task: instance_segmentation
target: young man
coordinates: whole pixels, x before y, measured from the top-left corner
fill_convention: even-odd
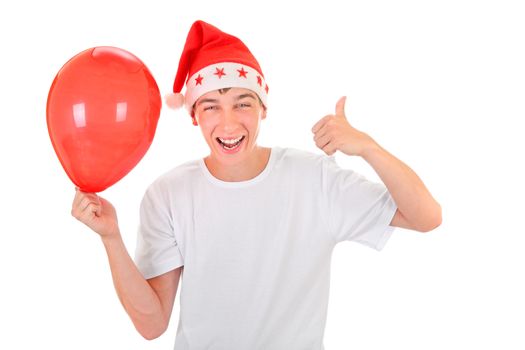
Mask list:
[[[373,183],[353,171],[339,168],[331,157],[278,147],[267,148],[257,145],[258,130],[266,114],[268,88],[258,63],[241,41],[202,21],[196,21],[190,30],[174,84],[174,92],[179,93],[186,84],[186,96],[178,94],[171,97],[171,105],[186,105],[195,125],[199,125],[210,150],[206,158],[182,164],[158,179],[149,187],[143,199],[135,263],[131,259],[122,241],[114,209],[110,203],[96,195],[77,191],[73,204],[72,214],[100,234],[108,255],[114,283],[120,299],[138,331],[147,339],[156,338],[167,329],[181,275],[181,309],[175,345],[175,350],[234,349],[321,349],[327,310],[331,253],[338,241],[351,240],[381,250],[396,226],[426,232],[440,225],[441,209],[417,175],[407,166],[378,145],[370,136],[351,127],[344,113],[345,97],[336,102],[335,114],[322,118],[312,129],[316,145],[329,155],[339,151],[350,156],[360,156],[372,166],[385,184]]]

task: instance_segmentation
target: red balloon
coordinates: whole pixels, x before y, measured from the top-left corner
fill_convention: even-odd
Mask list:
[[[142,158],[152,143],[161,109],[161,101],[159,89],[152,75],[142,61],[127,51],[113,47],[95,47],[81,52],[68,61],[60,70],[52,83],[47,100],[47,121],[48,131],[55,151],[65,171],[74,184],[84,192],[100,192],[117,182],[129,172]]]

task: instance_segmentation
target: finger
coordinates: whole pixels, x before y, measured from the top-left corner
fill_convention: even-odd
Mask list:
[[[72,204],[71,211],[71,215],[73,215],[77,219],[82,211],[80,208],[82,207],[81,203],[85,198],[85,193],[81,192],[77,187],[74,199]]]
[[[337,149],[332,142],[327,143],[322,149],[325,153],[329,156],[333,155],[337,150]]]
[[[73,203],[73,205],[78,205],[83,198],[87,196],[92,198],[98,196],[94,193],[90,193],[81,191],[78,187],[75,187],[75,195]]]
[[[99,203],[100,201],[100,197],[95,193],[85,193],[85,197],[88,198],[93,201]]]
[[[336,104],[336,116],[341,116],[346,118],[345,113],[345,108],[346,96],[344,96],[340,98]]]
[[[85,215],[90,215],[93,211],[94,208],[96,212],[100,213],[100,208],[95,208],[89,206],[94,205],[100,207],[100,201],[96,195],[83,193],[77,202],[72,209],[72,215],[78,219],[79,218]]]
[[[319,120],[312,128],[312,132],[315,133],[321,129],[324,125],[333,115],[326,115],[326,116]]]
[[[87,222],[93,220],[94,216],[99,217],[101,214],[101,209],[102,211],[101,205],[94,202],[89,202],[85,208],[79,213],[77,218],[81,221],[83,222]]]
[[[82,191],[80,191],[78,187],[75,187],[75,194],[74,199],[72,205],[74,207],[78,206],[78,204],[81,200],[83,198],[84,194]]]
[[[92,199],[86,196],[82,200],[79,204],[79,207],[78,207],[81,212],[85,212],[89,205],[93,203],[94,203]]]
[[[329,134],[329,127],[328,129],[326,123],[323,127],[314,134],[314,140],[316,143],[319,139],[324,138]]]
[[[316,146],[322,149],[328,144],[331,142],[331,138],[330,135],[325,135],[321,137],[320,137],[315,140]]]
[[[323,126],[314,134],[314,139],[317,138],[317,139],[327,136],[325,135],[330,135],[330,138],[333,138],[335,134],[336,136],[337,129],[338,127],[336,122],[333,118],[333,116],[331,116],[331,118],[327,120]]]
[[[78,214],[77,219],[82,222],[88,224],[86,223],[92,222],[93,218],[100,215],[96,215],[100,210],[99,206],[92,202],[91,202],[87,204],[89,205],[85,208],[85,210]]]
[[[86,209],[87,212],[93,214],[98,217],[102,216],[101,215],[101,209],[102,211],[101,204],[99,203],[91,202]]]
[[[88,198],[90,202],[89,202],[88,206],[90,204],[93,204],[98,207],[101,207],[101,203],[99,197],[96,195],[89,195],[85,198]],[[99,212],[99,210],[97,207],[97,212]],[[83,209],[86,210],[87,208]]]
[[[84,214],[86,209],[89,205],[91,202],[88,198],[84,197],[82,197],[80,201],[72,208],[72,214],[75,218],[80,219]]]

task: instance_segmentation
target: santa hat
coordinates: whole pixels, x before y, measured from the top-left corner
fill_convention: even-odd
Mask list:
[[[181,55],[178,68],[173,87],[173,93],[166,97],[167,104],[172,108],[179,108],[184,104],[191,116],[192,108],[197,99],[208,92],[223,88],[236,87],[250,89],[257,94],[265,106],[267,102],[268,85],[266,83],[258,62],[243,42],[236,37],[223,32],[217,28],[203,21],[196,21],[190,28],[183,51]],[[185,83],[186,85],[185,97],[180,93]]]

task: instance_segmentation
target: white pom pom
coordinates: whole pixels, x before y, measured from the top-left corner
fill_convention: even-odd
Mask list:
[[[176,109],[181,108],[184,104],[184,95],[180,93],[170,93],[165,96],[165,101],[169,108]]]

